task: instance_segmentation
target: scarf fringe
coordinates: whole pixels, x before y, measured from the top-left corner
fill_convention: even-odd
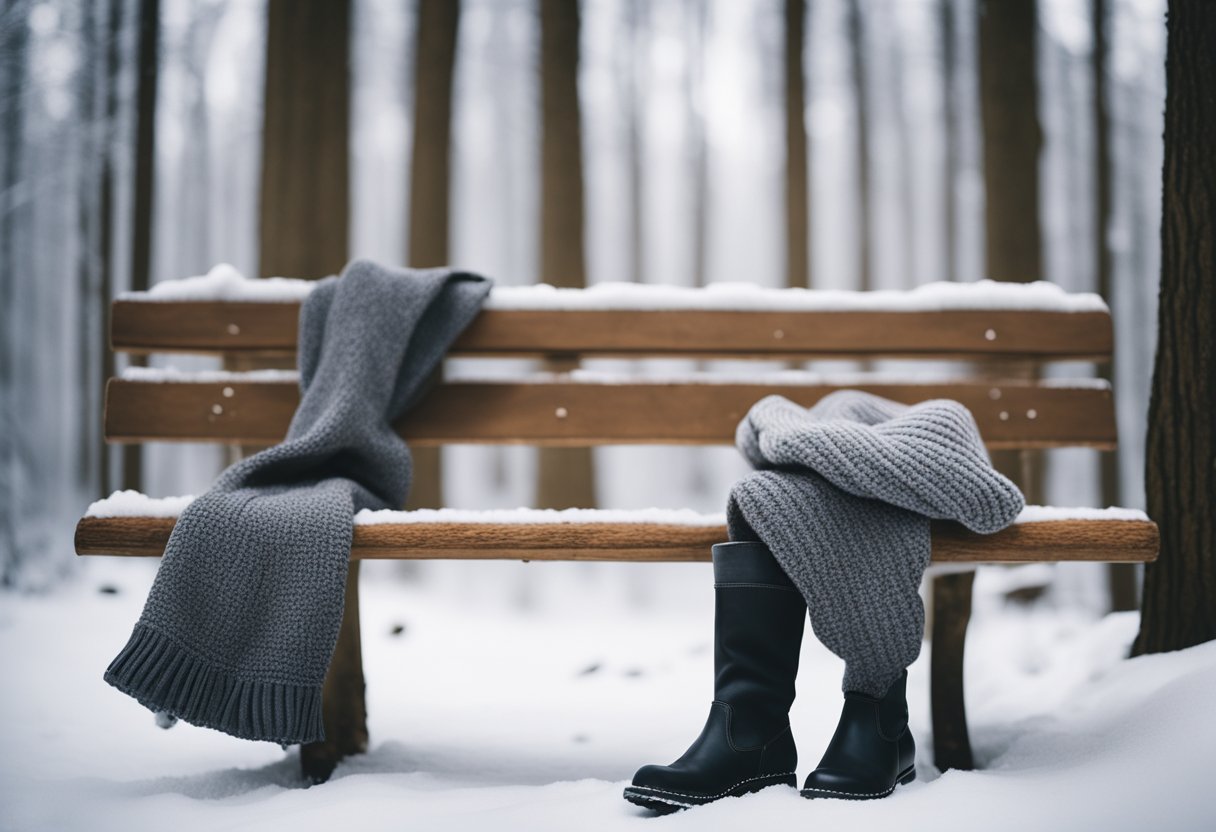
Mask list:
[[[193,725],[215,729],[239,738],[273,742],[283,745],[317,742],[324,739],[320,685],[309,686],[240,679],[187,651],[179,644],[141,623],[137,624],[127,644],[107,669],[104,677],[107,682],[155,712],[162,711]]]

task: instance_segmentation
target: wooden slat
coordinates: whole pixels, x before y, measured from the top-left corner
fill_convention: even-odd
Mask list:
[[[671,356],[789,358],[903,357],[983,360],[1108,360],[1112,349],[1111,317],[1105,312],[1072,313],[1007,310],[904,312],[742,312],[709,310],[625,311],[527,311],[489,310],[482,312],[454,346],[454,355],[516,356],[566,354],[597,356]],[[296,348],[298,303],[203,302],[148,302],[119,300],[113,303],[111,340],[114,350],[133,352],[170,352],[292,354]]]
[[[709,560],[711,544],[728,539],[725,527],[670,525],[646,523],[520,524],[461,523],[408,523],[355,526],[352,557],[359,559],[425,559],[689,562]],[[936,522],[933,527],[933,563],[1016,563],[1070,561],[1115,562],[1146,562],[1157,558],[1158,530],[1152,522],[1128,520],[1063,520],[1015,525],[993,535],[976,535],[955,524]],[[76,552],[81,555],[160,556],[176,521],[172,518],[122,517],[81,519],[76,530]]]
[[[615,444],[733,444],[736,425],[754,402],[769,394],[780,394],[807,407],[838,387],[827,385],[701,384],[453,383],[436,386],[399,426],[401,434],[417,446],[456,443],[524,444],[559,446]],[[105,437],[111,442],[182,441],[266,444],[282,441],[298,401],[298,389],[292,382],[152,382],[111,379],[106,390]],[[970,408],[988,445],[993,449],[1077,446],[1112,448],[1117,438],[1110,390],[1043,386],[1028,383],[979,384],[972,382],[929,385],[863,384],[851,386],[910,404],[932,398],[952,398]]]

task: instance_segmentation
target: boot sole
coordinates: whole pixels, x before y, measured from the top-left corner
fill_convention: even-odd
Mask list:
[[[884,798],[892,794],[897,786],[913,782],[916,778],[914,766],[906,769],[896,778],[896,782],[889,790],[875,793],[856,793],[822,789],[806,788],[800,789],[800,795],[805,798],[810,799],[822,798],[848,800],[870,800]]]
[[[631,803],[653,811],[659,814],[669,814],[686,809],[707,804],[730,797],[739,797],[774,786],[783,785],[796,788],[796,775],[792,773],[754,778],[740,783],[723,793],[709,796],[688,794],[674,791],[634,785],[626,787],[623,793],[624,799]]]

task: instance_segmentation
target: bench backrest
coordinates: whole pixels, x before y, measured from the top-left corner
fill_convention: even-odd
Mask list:
[[[448,381],[437,384],[400,425],[401,434],[419,446],[452,443],[517,443],[554,446],[616,444],[731,444],[736,424],[753,402],[773,392],[808,406],[833,389],[852,386],[908,403],[941,396],[958,400],[970,407],[990,448],[1025,449],[1070,446],[1112,448],[1116,440],[1113,399],[1108,386],[1092,379],[1039,381],[1027,370],[1051,361],[1108,361],[1114,341],[1108,312],[998,309],[957,309],[922,311],[732,311],[717,309],[608,310],[483,310],[453,349],[454,356],[579,358],[684,356],[788,361],[815,359],[941,359],[965,363],[966,376],[943,374],[925,380],[885,374],[836,379],[784,373],[728,374],[709,379],[621,379],[580,372],[520,380]],[[292,378],[211,375],[113,378],[107,387],[105,433],[109,442],[180,440],[264,444],[283,438],[299,396]],[[111,340],[114,350],[136,353],[209,353],[235,357],[293,354],[300,304],[293,302],[119,300],[112,307]]]

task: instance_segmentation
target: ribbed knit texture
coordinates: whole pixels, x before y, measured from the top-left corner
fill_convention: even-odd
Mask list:
[[[807,410],[780,396],[770,396],[756,403],[738,426],[735,443],[756,470],[732,488],[727,514],[731,540],[762,539],[806,598],[815,636],[847,663],[842,688],[879,697],[918,656],[923,635],[924,607],[917,589],[930,559],[930,518],[953,520],[978,533],[992,533],[1010,525],[1024,506],[1023,494],[1010,481],[992,468],[973,416],[962,404],[947,400],[932,400],[908,406],[859,391],[838,391]]]
[[[391,424],[413,404],[453,341],[477,314],[491,284],[479,276],[439,269],[410,272],[355,260],[339,278],[322,280],[301,307],[298,359],[302,397],[284,442],[228,467],[212,489],[189,505],[177,521],[143,612],[131,638],[106,671],[105,680],[153,710],[240,737],[289,744],[323,740],[321,691],[342,618],[354,514],[361,509],[401,508],[411,481],[411,454]],[[224,405],[241,408],[239,396]]]

